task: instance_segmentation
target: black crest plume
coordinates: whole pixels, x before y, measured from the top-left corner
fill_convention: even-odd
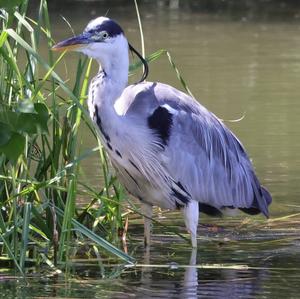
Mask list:
[[[129,49],[136,54],[141,61],[144,66],[144,71],[142,77],[138,83],[141,83],[142,82],[147,78],[149,70],[148,64],[147,62],[137,50],[130,44],[129,45]]]

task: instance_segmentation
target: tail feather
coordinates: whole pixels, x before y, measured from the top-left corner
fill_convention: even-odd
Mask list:
[[[269,192],[266,188],[260,185],[256,185],[253,189],[254,193],[254,199],[251,206],[248,208],[240,208],[240,210],[246,213],[251,215],[255,215],[260,213],[264,214],[266,218],[269,218],[269,214],[268,207],[271,204],[272,200],[271,194]]]
[[[265,198],[266,201],[268,206],[272,203],[272,197],[268,190],[263,186],[261,186],[262,193],[264,198]]]
[[[199,202],[199,211],[204,213],[210,216],[217,217],[222,217],[222,212],[217,208],[207,204]]]
[[[269,217],[268,205],[272,202],[272,198],[269,192],[262,186],[260,186],[259,193],[260,193],[260,197],[258,199],[256,196],[256,201],[258,205],[258,207],[263,214],[264,214],[266,218],[270,218]]]

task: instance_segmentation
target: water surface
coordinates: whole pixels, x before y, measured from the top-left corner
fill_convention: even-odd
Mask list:
[[[72,298],[283,298],[299,298],[300,261],[299,256],[300,243],[299,236],[299,221],[298,229],[285,231],[263,226],[252,228],[246,225],[242,226],[239,221],[230,225],[220,222],[217,227],[213,225],[200,227],[200,237],[198,252],[194,252],[181,239],[169,233],[165,230],[155,230],[151,252],[145,252],[142,243],[140,224],[131,226],[131,235],[135,237],[130,240],[128,250],[137,258],[138,264],[134,267],[126,267],[114,259],[104,260],[99,263],[99,259],[93,258],[86,259],[77,257],[70,262],[70,273],[68,278],[61,275],[47,276],[42,270],[32,269],[32,274],[28,274],[28,284],[17,280],[12,273],[3,269],[1,275],[0,291],[2,295],[11,298],[39,298],[43,297]],[[174,216],[167,224],[173,224],[176,220]],[[183,226],[182,221],[176,223]]]

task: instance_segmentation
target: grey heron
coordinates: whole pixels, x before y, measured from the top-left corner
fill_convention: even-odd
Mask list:
[[[88,102],[89,112],[98,129],[101,141],[107,152],[121,182],[129,192],[140,200],[144,217],[145,244],[150,244],[150,230],[153,205],[166,209],[182,209],[186,227],[191,236],[192,247],[197,247],[197,231],[199,211],[212,215],[220,215],[225,208],[237,208],[249,214],[261,213],[268,217],[268,206],[272,200],[270,193],[261,185],[245,150],[238,138],[212,113],[193,98],[169,85],[157,82],[146,82],[148,67],[147,63],[137,51],[129,44],[122,28],[113,20],[106,17],[98,17],[88,23],[82,34],[62,41],[54,46],[52,50],[75,50],[95,59],[100,64],[99,72],[92,80],[89,87]],[[145,67],[143,76],[140,82],[128,86],[129,49],[135,52],[141,60]]]

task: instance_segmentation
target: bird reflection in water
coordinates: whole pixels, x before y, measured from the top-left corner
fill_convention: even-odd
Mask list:
[[[201,250],[192,249],[189,258],[189,264],[185,266],[175,263],[169,263],[169,268],[161,268],[151,267],[150,254],[149,246],[144,253],[144,263],[148,267],[142,267],[140,282],[136,290],[136,294],[140,295],[144,298],[205,298],[209,297],[214,298],[252,298],[259,294],[263,283],[268,276],[267,271],[262,269],[258,270],[248,269],[242,266],[235,269],[225,269],[221,264],[219,269],[217,264],[215,268],[207,268],[210,265],[198,263],[201,258]]]

